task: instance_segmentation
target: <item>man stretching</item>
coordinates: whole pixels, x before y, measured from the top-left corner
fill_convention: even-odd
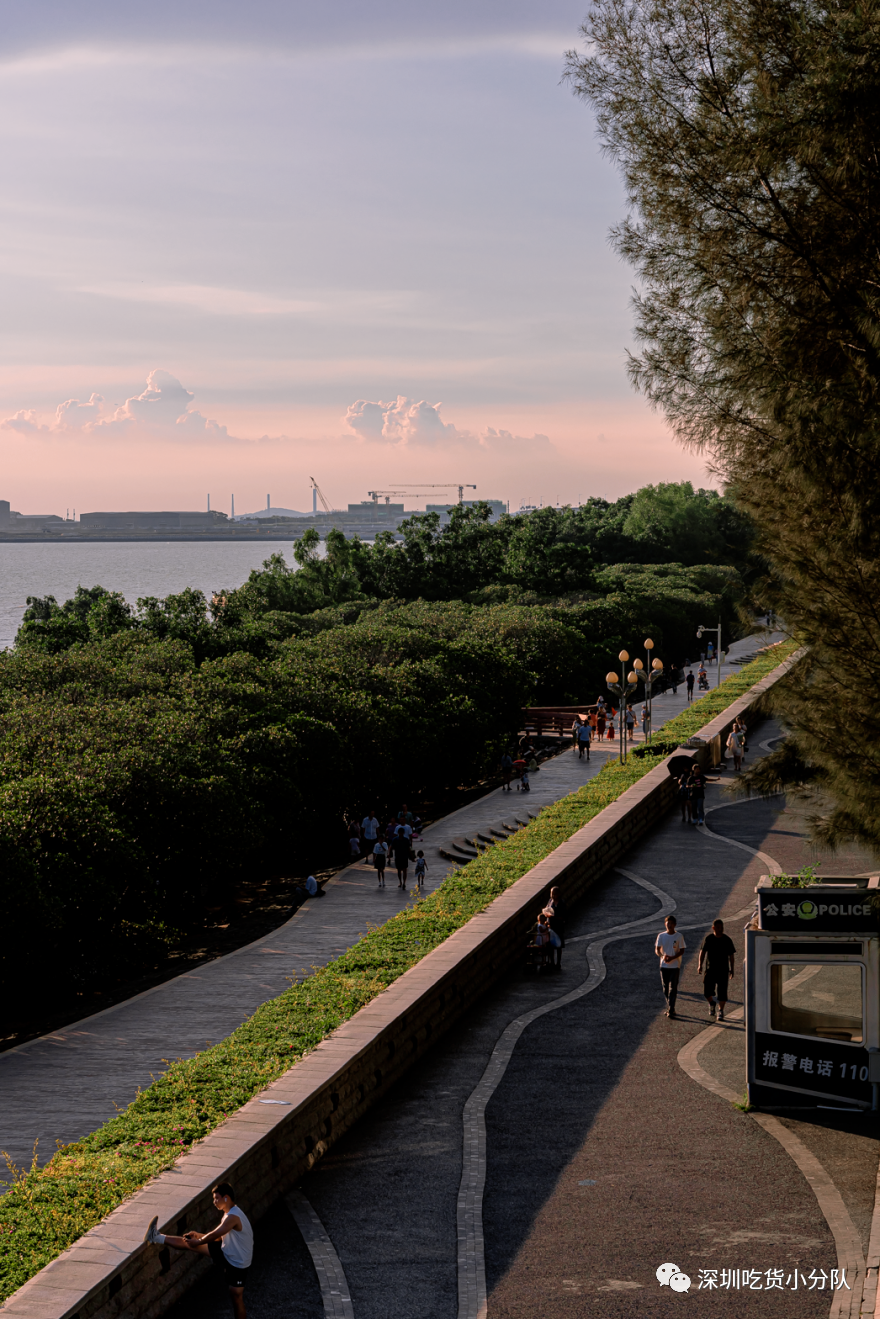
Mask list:
[[[189,1250],[210,1256],[216,1266],[223,1268],[233,1307],[235,1319],[246,1319],[244,1289],[253,1253],[253,1231],[249,1221],[241,1209],[235,1205],[233,1189],[229,1183],[222,1182],[213,1188],[213,1204],[223,1216],[217,1228],[202,1234],[190,1230],[181,1236],[159,1234],[156,1229],[158,1217],[151,1220],[144,1239],[151,1244]]]

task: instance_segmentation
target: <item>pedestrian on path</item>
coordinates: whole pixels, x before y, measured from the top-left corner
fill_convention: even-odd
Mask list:
[[[596,727],[598,739],[601,741],[605,735],[606,721],[606,713],[604,704],[598,707],[596,715]]]
[[[643,739],[647,742],[648,732],[648,708],[647,701],[645,701],[642,706],[641,717]]]
[[[379,821],[375,814],[375,812],[372,808],[369,813],[362,822],[363,852],[367,855],[372,853],[374,845],[378,837],[380,826]]]
[[[502,787],[502,791],[512,791],[510,784],[511,778],[513,771],[513,760],[509,752],[505,751],[501,758]]]
[[[692,671],[689,671],[686,678],[687,698],[687,702],[691,702],[693,698],[694,685],[695,679]]]
[[[695,764],[691,772],[689,784],[689,794],[692,816],[691,823],[698,825],[705,824],[704,811],[705,786],[706,782],[705,777],[699,766]]]
[[[584,722],[580,724],[578,731],[578,745],[579,759],[583,759],[585,754],[588,762],[590,758],[591,730],[588,722]]]
[[[631,705],[627,705],[625,717],[626,733],[627,740],[631,743],[634,739],[635,715]]]
[[[577,754],[579,738],[579,733],[581,725],[581,720],[579,715],[575,715],[571,728],[573,748],[574,752]]]
[[[418,887],[423,887],[425,874],[428,867],[423,850],[419,850],[416,855],[415,872],[416,881]]]
[[[608,727],[607,740],[614,740],[616,735],[615,732],[615,716],[616,712],[612,708],[610,716],[610,721]]]
[[[352,822],[349,831],[349,844],[350,860],[353,862],[360,859],[361,852],[361,834],[360,827],[356,822]]]
[[[233,1189],[229,1183],[223,1181],[213,1188],[213,1204],[222,1215],[221,1221],[217,1227],[203,1234],[188,1230],[183,1236],[162,1234],[157,1231],[158,1216],[152,1219],[145,1235],[145,1242],[159,1246],[166,1246],[210,1256],[214,1264],[223,1270],[232,1303],[235,1319],[246,1319],[244,1291],[253,1255],[253,1231],[247,1216],[236,1204]]]
[[[410,858],[410,839],[401,831],[392,840],[391,846],[398,878],[399,887],[406,889],[407,871]]]
[[[378,887],[385,888],[385,869],[387,860],[389,853],[389,845],[380,839],[374,844],[373,855],[373,862],[377,872],[378,882]]]
[[[712,926],[712,932],[705,937],[700,950],[698,962],[698,974],[703,974],[704,994],[710,1006],[710,1017],[716,1017],[716,996],[717,998],[717,1020],[723,1021],[728,995],[728,983],[735,973],[735,944],[724,932],[724,925],[722,919],[716,919]]]
[[[597,731],[598,719],[597,712],[594,710],[589,713],[588,720],[590,726],[591,732],[591,736],[594,740],[597,735]]]
[[[655,953],[660,959],[660,969],[663,992],[667,1002],[667,1017],[674,1018],[683,951],[686,947],[684,937],[676,932],[676,917],[668,916],[665,920],[665,931],[658,934],[655,945]]]
[[[728,737],[726,745],[727,749],[731,754],[733,758],[735,771],[740,771],[742,763],[742,749],[743,735],[735,722]]]
[[[691,815],[689,775],[689,771],[685,771],[678,779],[678,796],[681,809],[681,818],[682,822],[691,823],[692,815]]]
[[[675,696],[677,692],[677,687],[679,683],[679,673],[677,665],[673,663],[672,667],[670,681],[671,681],[672,693]]]

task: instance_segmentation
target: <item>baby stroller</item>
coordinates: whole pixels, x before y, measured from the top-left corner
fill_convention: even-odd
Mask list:
[[[708,676],[704,673],[700,673],[698,681],[698,689],[702,691],[709,691],[709,687]]]

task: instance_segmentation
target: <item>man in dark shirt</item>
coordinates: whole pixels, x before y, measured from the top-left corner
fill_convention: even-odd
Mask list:
[[[402,830],[395,834],[391,841],[391,846],[398,877],[399,887],[406,888],[407,872],[410,856],[411,841]]]
[[[705,937],[699,953],[698,972],[704,976],[704,994],[710,1005],[710,1017],[716,1017],[716,995],[717,997],[717,1020],[723,1021],[728,992],[728,980],[734,976],[735,944],[724,932],[723,920],[717,919],[713,923],[712,932]]]

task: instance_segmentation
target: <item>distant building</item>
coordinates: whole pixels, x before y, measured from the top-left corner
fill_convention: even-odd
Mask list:
[[[496,499],[486,499],[484,500],[462,500],[462,506],[468,508],[474,508],[483,503],[489,504],[491,512],[491,520],[495,521],[503,514],[507,512],[507,503]],[[441,515],[442,520],[447,520],[451,510],[459,505],[455,503],[448,503],[444,504],[427,504],[426,512],[435,512]]]
[[[212,510],[208,512],[182,511],[163,511],[95,512],[81,514],[79,521],[81,528],[123,530],[127,529],[148,530],[207,530],[227,526],[229,522],[227,514]]]
[[[25,515],[11,509],[9,501],[0,499],[0,529],[8,531],[34,531],[52,527],[60,527],[65,521],[58,515],[51,514]]]
[[[281,507],[268,507],[250,514],[236,515],[235,520],[239,522],[256,519],[299,518],[310,517],[311,514]]]
[[[404,505],[393,503],[379,503],[369,499],[355,503],[348,503],[348,514],[379,518],[404,517]]]

